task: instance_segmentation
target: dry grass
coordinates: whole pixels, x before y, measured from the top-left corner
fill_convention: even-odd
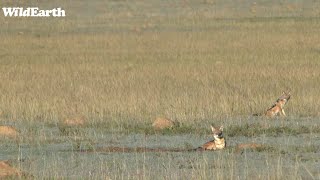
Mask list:
[[[192,1],[160,3],[157,11],[156,1],[146,3],[110,2],[97,1],[91,5],[92,13],[80,11],[85,4],[82,0],[77,8],[68,3],[57,1],[70,13],[66,19],[48,19],[40,25],[36,19],[6,18],[0,19],[5,25],[0,28],[1,45],[0,52],[0,100],[1,118],[7,120],[15,120],[57,122],[65,117],[83,116],[92,121],[112,121],[116,122],[131,121],[150,122],[156,117],[161,116],[182,122],[192,122],[211,119],[222,119],[228,117],[246,117],[251,114],[265,111],[284,90],[291,89],[292,97],[286,108],[289,116],[308,116],[319,117],[319,98],[320,66],[318,59],[320,50],[319,39],[319,20],[315,18],[318,11],[316,2],[296,3],[246,3],[240,8],[236,4],[220,1],[206,1],[200,2]],[[168,14],[161,14],[163,9],[168,9]],[[206,9],[209,4],[216,8]],[[75,16],[75,12],[79,13],[79,20]],[[9,6],[12,2],[3,2]],[[189,8],[198,5],[195,9]]]
[[[319,116],[319,101],[314,97],[319,97],[320,65],[318,58],[320,48],[318,34],[319,25],[312,21],[277,20],[262,22],[215,22],[219,29],[212,27],[206,31],[194,32],[170,32],[162,31],[137,33],[133,32],[124,33],[78,34],[66,34],[50,37],[35,37],[31,34],[2,36],[2,47],[0,67],[0,92],[0,106],[3,118],[14,119],[49,121],[56,120],[69,114],[83,116],[96,120],[151,120],[160,115],[181,121],[190,121],[223,117],[244,116],[263,111],[274,102],[283,90],[291,89],[293,96],[287,106],[287,115],[292,116]]]

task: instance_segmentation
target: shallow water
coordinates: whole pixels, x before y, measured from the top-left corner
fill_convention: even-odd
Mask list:
[[[21,135],[18,141],[6,138],[1,139],[1,147],[0,160],[10,160],[13,165],[31,174],[36,178],[78,178],[83,179],[92,178],[103,179],[107,178],[116,179],[162,179],[166,178],[173,179],[195,179],[202,178],[239,179],[252,178],[309,179],[320,178],[320,134],[315,133],[287,134],[282,133],[275,136],[269,136],[265,134],[250,137],[240,136],[226,137],[228,145],[226,149],[213,152],[190,152],[186,151],[174,152],[175,149],[186,150],[195,148],[212,139],[210,132],[200,135],[195,133],[185,134],[177,134],[164,135],[160,133],[150,135],[139,133],[113,133],[92,127],[77,128],[73,133],[65,134],[56,126],[43,124],[24,126],[17,124],[20,129]],[[264,145],[268,148],[260,150],[247,149],[237,152],[235,148],[240,143],[255,143]],[[307,120],[297,123],[293,120],[277,124],[293,127],[301,125],[310,126],[318,120]],[[148,148],[144,151],[133,151],[126,152],[118,151],[110,152],[105,149],[109,147]],[[151,148],[167,149],[163,152],[151,152]],[[229,129],[227,123],[225,130]]]

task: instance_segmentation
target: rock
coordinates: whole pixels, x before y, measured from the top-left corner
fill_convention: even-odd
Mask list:
[[[265,147],[261,144],[253,143],[247,143],[245,144],[238,144],[236,147],[236,148],[235,152],[238,153],[239,153],[246,149],[255,150],[260,149],[258,148],[262,148]]]
[[[81,116],[78,117],[68,118],[63,121],[63,125],[68,126],[83,126],[85,123],[85,117]]]
[[[11,138],[16,138],[19,134],[19,133],[14,127],[8,126],[2,125],[4,126],[0,126],[0,136],[3,136]]]
[[[21,176],[22,176],[22,172],[19,170],[15,168],[10,166],[6,161],[0,161],[0,179],[8,177]]]
[[[171,128],[175,126],[175,122],[169,119],[165,118],[159,118],[161,117],[157,118],[156,119],[153,123],[152,125],[154,129],[160,130],[162,129]]]

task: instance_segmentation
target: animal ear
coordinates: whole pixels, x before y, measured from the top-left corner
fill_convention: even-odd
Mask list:
[[[211,124],[211,128],[212,132],[215,132],[216,130]]]
[[[290,95],[290,90],[286,90],[288,91],[283,91],[283,94],[288,95]]]
[[[223,131],[223,126],[220,126],[219,130],[222,131]]]

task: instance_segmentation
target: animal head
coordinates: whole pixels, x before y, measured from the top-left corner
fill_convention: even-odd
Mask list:
[[[291,96],[291,95],[289,91],[287,92],[284,91],[282,95],[277,99],[277,103],[280,103],[282,106],[286,104],[289,100]]]
[[[286,99],[288,101],[289,100],[291,96],[290,91],[284,91],[280,97],[279,96],[278,100]]]
[[[220,128],[216,128],[212,126],[211,125],[212,134],[213,132],[214,139],[219,139],[223,138],[223,133],[222,135],[223,130],[223,126],[220,126]]]

